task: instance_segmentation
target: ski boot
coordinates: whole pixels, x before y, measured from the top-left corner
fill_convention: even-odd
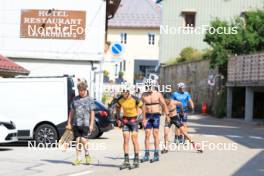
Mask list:
[[[174,142],[177,146],[179,143],[179,136],[175,136],[174,141]]]
[[[159,161],[159,153],[156,151],[155,151],[153,159],[150,160],[150,164],[151,163]]]
[[[125,160],[120,167],[120,170],[126,169],[130,167],[129,158],[130,157],[125,157]]]
[[[91,155],[86,155],[85,158],[85,163],[86,165],[90,165],[91,164],[91,160],[92,160],[90,156]]]
[[[146,152],[144,157],[140,160],[141,163],[149,161],[149,152]]]
[[[184,144],[184,136],[182,135],[181,134],[178,138],[179,144]]]
[[[134,159],[133,165],[131,165],[129,169],[131,170],[132,169],[138,168],[139,166],[139,159],[140,158],[136,157]]]

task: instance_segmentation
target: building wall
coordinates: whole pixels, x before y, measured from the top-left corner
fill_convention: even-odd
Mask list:
[[[79,0],[77,4],[76,1],[67,1],[67,3],[63,3],[59,0],[47,0],[43,1],[25,0],[15,1],[17,0],[0,0],[0,53],[7,57],[13,58],[19,64],[26,68],[30,71],[30,76],[49,76],[68,74],[87,79],[88,83],[92,84],[96,83],[97,87],[89,86],[91,92],[96,91],[96,94],[90,93],[99,100],[101,96],[100,92],[102,89],[102,73],[99,72],[99,65],[97,70],[96,79],[93,79],[94,73],[91,68],[91,62],[98,62],[103,59],[105,39],[105,28],[106,2],[101,0]],[[58,21],[65,17],[69,14],[69,11],[79,11],[79,14],[85,14],[85,18],[80,18],[85,25],[85,38],[77,39],[79,38],[69,39],[61,39],[52,37],[52,39],[34,38],[24,38],[20,36],[21,28],[21,14],[27,10],[48,10],[53,8],[51,16],[55,16]],[[66,12],[66,16],[53,15],[60,11]],[[79,19],[81,15],[78,16],[72,15],[71,19]]]
[[[59,0],[47,0],[43,1],[25,0],[15,1],[17,0],[0,0],[0,53],[7,57],[15,57],[36,58],[53,59],[57,60],[59,59],[66,60],[64,59],[75,60],[101,60],[103,56],[104,44],[106,2],[99,0],[79,0],[77,4],[75,1],[67,1],[67,3],[63,3]],[[85,39],[83,40],[56,39],[28,38],[20,38],[21,15],[21,11],[25,9],[33,9],[37,10],[41,9],[48,10],[52,8],[56,9],[54,11],[59,10],[66,11],[85,11],[86,16],[85,21]],[[57,19],[62,19],[58,15]]]
[[[196,26],[200,27],[203,25],[209,25],[211,21],[217,17],[221,19],[227,20],[231,20],[234,16],[240,16],[242,12],[250,10],[260,9],[264,7],[264,0],[205,0],[201,1],[187,0],[162,0],[162,21],[161,23],[163,27],[173,28],[182,27],[184,26],[184,19],[182,15],[183,11],[196,11]],[[168,35],[161,30],[160,51],[160,62],[165,63],[169,59],[176,58],[182,49],[189,46],[195,48],[200,49],[204,49],[209,47],[203,40],[204,36],[203,34],[199,35],[195,34],[176,34]]]
[[[142,60],[158,60],[159,54],[159,29],[111,29],[111,27],[108,31],[108,41],[113,42],[117,41],[120,42],[121,40],[120,33],[123,32],[127,33],[127,44],[124,44],[124,46],[125,50],[123,55],[123,59],[126,60],[126,69],[124,77],[128,82],[132,84],[134,80],[134,61],[135,59]],[[148,42],[149,41],[148,37],[148,33],[155,33],[155,45],[149,45]],[[108,63],[104,64],[104,69],[107,69],[113,71],[113,70],[115,63],[109,63],[110,59],[111,61],[111,56],[108,60]],[[110,72],[110,78],[115,76],[113,75],[115,74],[111,73]]]

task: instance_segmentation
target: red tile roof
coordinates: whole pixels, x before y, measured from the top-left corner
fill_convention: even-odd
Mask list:
[[[0,56],[0,72],[10,73],[15,74],[13,73],[18,74],[27,74],[25,75],[29,74],[29,71],[22,67],[17,64],[11,60],[1,55]]]

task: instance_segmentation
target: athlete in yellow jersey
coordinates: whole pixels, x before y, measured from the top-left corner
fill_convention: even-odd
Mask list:
[[[130,167],[129,160],[129,147],[130,133],[131,135],[132,141],[133,143],[135,156],[134,159],[133,167],[138,167],[139,163],[139,153],[138,132],[138,125],[137,118],[139,110],[139,108],[141,108],[143,104],[138,98],[130,94],[130,90],[125,90],[122,95],[117,102],[116,111],[117,109],[117,123],[120,128],[121,124],[123,125],[123,136],[124,142],[123,146],[124,152],[124,158],[125,160],[120,169],[122,169]],[[121,108],[123,111],[123,117],[121,120],[120,116],[120,112]]]

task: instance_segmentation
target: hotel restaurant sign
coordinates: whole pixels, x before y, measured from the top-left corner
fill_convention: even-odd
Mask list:
[[[59,10],[52,9],[46,10],[39,10],[23,9],[21,11],[20,34],[20,38],[26,38],[49,39],[58,39],[81,40],[85,40],[86,13],[85,11],[81,11]]]

